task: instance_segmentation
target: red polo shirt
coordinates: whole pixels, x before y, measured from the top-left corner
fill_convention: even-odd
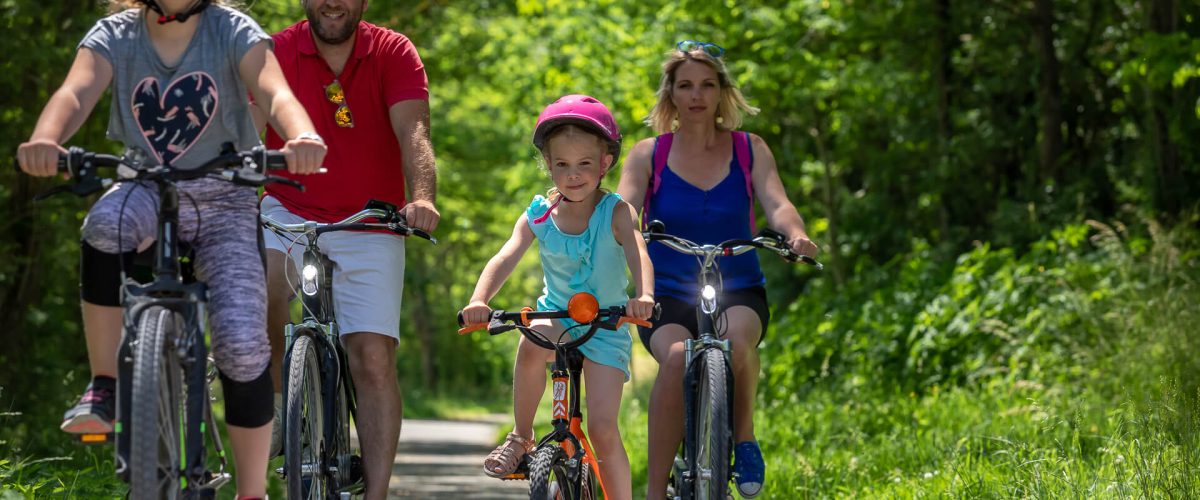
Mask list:
[[[308,22],[304,20],[274,35],[274,51],[292,91],[303,106],[329,148],[323,164],[328,173],[303,176],[277,173],[301,181],[306,187],[304,192],[282,184],[267,185],[266,192],[277,199],[291,212],[307,219],[322,222],[334,222],[360,210],[369,199],[379,199],[402,207],[405,202],[405,187],[401,151],[389,117],[389,107],[401,101],[415,99],[428,100],[428,84],[422,61],[410,40],[402,34],[364,22],[359,23],[353,52],[337,79],[341,85],[353,120],[353,127],[338,127],[334,116],[339,106],[327,99],[324,88],[334,81],[335,75],[317,51]],[[266,145],[273,150],[282,147],[284,142],[273,129],[268,128]]]

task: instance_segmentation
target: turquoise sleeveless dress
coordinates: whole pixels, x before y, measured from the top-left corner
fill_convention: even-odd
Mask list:
[[[616,193],[606,193],[598,203],[583,234],[562,233],[551,216],[538,225],[533,222],[550,209],[551,201],[540,195],[535,196],[526,211],[529,227],[537,238],[544,277],[543,295],[538,299],[538,310],[564,310],[571,296],[578,292],[588,292],[594,295],[602,308],[626,304],[629,298],[625,291],[629,283],[625,272],[627,264],[624,252],[613,236],[612,221],[614,206],[622,199]],[[629,381],[629,366],[632,344],[628,325],[624,325],[617,331],[602,329],[579,348],[585,357],[596,363],[620,369]],[[571,335],[576,338],[586,333],[587,327],[571,329]],[[578,324],[569,319],[561,319],[567,329]]]

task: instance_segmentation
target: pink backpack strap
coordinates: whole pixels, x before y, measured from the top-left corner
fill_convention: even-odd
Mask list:
[[[643,215],[642,220],[643,229],[646,229],[648,224],[651,219],[650,210],[652,196],[656,193],[661,184],[661,179],[662,171],[666,166],[673,138],[673,133],[667,133],[656,137],[654,145],[652,160],[652,174],[650,178],[650,183],[646,191],[643,204]]]
[[[751,173],[753,162],[753,155],[748,132],[732,132],[734,153],[744,177],[746,191],[749,201],[749,217],[751,232],[752,235],[757,233],[756,219],[754,210],[755,202],[753,183]]]

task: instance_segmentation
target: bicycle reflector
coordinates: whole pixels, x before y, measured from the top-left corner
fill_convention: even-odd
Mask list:
[[[303,265],[302,274],[302,289],[304,294],[311,296],[315,295],[317,292],[317,284],[316,279],[318,271],[314,265],[310,264]]]
[[[589,323],[595,319],[599,311],[599,305],[597,300],[594,295],[584,292],[574,294],[569,300],[567,308],[570,318],[578,323]]]

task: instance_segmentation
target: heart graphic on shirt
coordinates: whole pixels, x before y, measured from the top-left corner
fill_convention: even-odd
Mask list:
[[[161,92],[157,79],[150,77],[145,78],[134,87],[131,103],[134,118],[160,164],[168,164],[188,151],[211,122],[217,110],[218,94],[214,79],[205,72],[192,72],[175,79]]]

